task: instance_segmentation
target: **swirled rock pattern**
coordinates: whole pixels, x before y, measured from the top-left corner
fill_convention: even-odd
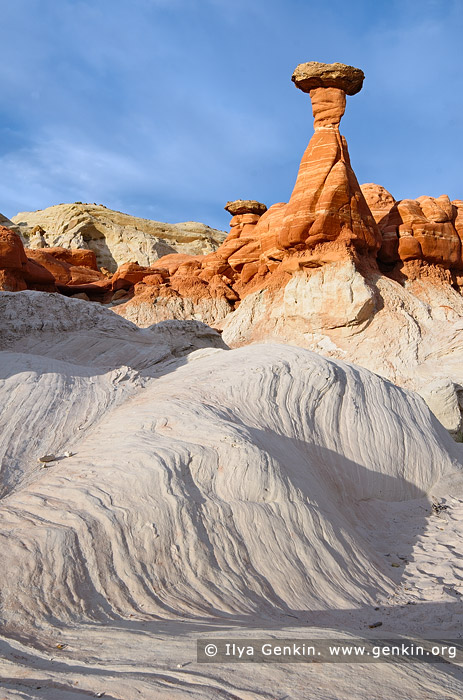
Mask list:
[[[301,635],[301,624],[307,639],[359,637],[377,619],[396,634],[427,637],[437,623],[455,640],[460,629],[462,514],[461,452],[420,398],[365,370],[295,347],[270,342],[229,351],[217,332],[195,321],[172,321],[141,330],[102,306],[33,291],[0,294],[0,362],[5,370],[0,381],[0,588],[1,592],[0,671],[4,693],[40,699],[104,695],[116,698],[233,698],[270,700],[287,692],[287,677],[276,664],[243,664],[238,678],[230,664],[195,664],[195,638],[206,635],[255,639]],[[413,700],[428,696],[460,697],[463,683],[442,664],[400,665],[388,675],[389,664],[380,664],[381,686]],[[348,664],[320,664],[315,676],[328,700],[372,699],[371,673],[359,665],[346,677]],[[290,688],[302,698],[314,671],[311,663],[294,664]],[[431,515],[431,496],[446,497],[445,520]],[[45,454],[56,456],[50,463],[37,460]]]
[[[201,324],[173,322],[142,330],[99,306],[33,292],[0,295],[3,316],[11,320],[2,339],[2,363],[11,369],[1,387],[3,443],[1,534],[9,538],[2,552],[1,588],[4,619],[13,622],[20,609],[23,622],[103,620],[140,613],[144,609],[156,615],[238,613],[291,608],[303,610],[369,601],[392,588],[387,564],[381,563],[355,529],[354,503],[366,499],[397,501],[418,498],[455,464],[456,446],[419,397],[397,388],[368,371],[327,359],[303,349],[274,344],[224,350],[219,335]],[[74,453],[46,468],[37,463],[37,455]],[[185,364],[181,355],[197,350],[198,355]],[[73,411],[61,410],[72,399]]]

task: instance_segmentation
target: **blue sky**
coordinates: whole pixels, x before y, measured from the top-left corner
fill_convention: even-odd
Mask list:
[[[227,199],[255,198],[268,204],[289,199],[302,153],[312,133],[310,99],[294,87],[290,79],[296,64],[307,61],[343,62],[362,68],[366,75],[363,91],[349,99],[341,130],[348,140],[352,164],[360,182],[376,182],[388,188],[397,199],[425,194],[463,199],[463,0],[329,0],[133,0],[0,0],[2,31],[2,61],[0,65],[0,211],[5,215],[71,201],[96,202],[131,214],[171,222],[198,220],[226,230],[230,216],[222,210]]]

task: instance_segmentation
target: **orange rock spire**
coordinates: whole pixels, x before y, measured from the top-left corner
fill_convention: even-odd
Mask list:
[[[278,203],[266,210],[266,206],[254,200],[235,200],[224,207],[232,214],[230,233],[218,250],[206,256],[168,255],[155,262],[150,268],[143,268],[133,263],[121,266],[111,281],[97,278],[100,273],[94,272],[88,287],[93,294],[105,292],[109,282],[113,292],[141,293],[153,300],[172,296],[193,299],[221,299],[232,305],[251,292],[264,287],[285,285],[292,273],[305,267],[314,267],[346,258],[356,260],[374,260],[381,243],[381,234],[365,200],[350,164],[346,141],[340,134],[339,125],[346,106],[346,94],[353,95],[360,91],[364,77],[361,70],[340,63],[330,64],[312,62],[298,65],[291,79],[299,89],[310,94],[314,118],[314,134],[302,159],[294,189],[288,203]],[[55,272],[59,261],[46,262],[43,254],[37,262]],[[84,280],[74,278],[69,271],[62,283],[75,285]],[[87,269],[84,276],[89,277],[90,273]]]
[[[365,200],[350,164],[346,141],[339,133],[339,124],[346,106],[346,94],[352,95],[360,91],[364,76],[361,70],[341,64],[322,64],[313,62],[298,66],[292,78],[298,88],[311,95],[315,132],[303,157],[294,189],[288,204],[278,203],[266,210],[266,206],[254,200],[237,200],[227,203],[225,209],[232,215],[230,233],[217,251],[205,256],[190,256],[170,255],[160,259],[149,268],[135,270],[139,280],[135,287],[136,296],[142,295],[148,301],[171,295],[185,297],[195,300],[222,298],[232,305],[255,290],[270,286],[285,286],[293,272],[305,267],[312,267],[348,258],[374,260],[381,243],[381,234]],[[122,266],[115,276],[113,289],[125,289],[129,292],[133,287],[133,271],[125,270]]]
[[[276,236],[275,244],[285,250],[303,247],[311,252],[312,263],[331,260],[332,251],[324,250],[323,246],[314,252],[317,245],[335,241],[345,246],[354,248],[365,254],[376,255],[381,239],[377,226],[370,212],[351,166],[346,141],[339,133],[339,125],[346,107],[346,94],[354,94],[362,89],[363,71],[341,64],[323,64],[312,62],[296,67],[292,79],[296,86],[305,92],[309,92],[312,103],[315,132],[302,159],[294,189],[289,202],[285,208],[280,229]]]

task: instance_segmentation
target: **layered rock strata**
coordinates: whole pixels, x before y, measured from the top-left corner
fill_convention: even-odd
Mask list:
[[[437,198],[422,196],[415,200],[407,199],[398,201],[384,188],[371,182],[362,186],[362,190],[381,232],[382,242],[378,255],[379,262],[387,264],[408,263],[415,261],[439,267],[453,272],[460,287],[463,275],[463,200],[451,201],[446,194]],[[417,264],[400,266],[405,274],[417,269]]]

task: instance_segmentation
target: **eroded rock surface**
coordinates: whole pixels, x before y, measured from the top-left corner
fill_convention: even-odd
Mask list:
[[[95,297],[100,297],[111,289],[111,281],[97,268],[95,254],[88,250],[71,250],[63,248],[25,249],[20,236],[13,231],[4,227],[0,227],[0,291],[19,291],[27,289],[52,292],[57,291],[68,294],[83,293],[87,292]]]
[[[342,63],[335,63],[329,64],[318,62],[306,62],[297,66],[291,78],[295,85],[304,92],[309,92],[315,88],[336,88],[341,90],[348,95],[353,95],[357,93],[361,90],[364,79],[364,74],[362,70]]]
[[[463,200],[450,201],[446,194],[438,197],[422,196],[415,200],[407,199],[396,201],[390,193],[381,186],[370,183],[361,186],[363,192],[382,234],[382,243],[378,255],[378,261],[386,263],[420,261],[432,265],[436,265],[455,272],[456,276],[461,277],[463,273],[462,241],[463,237]]]
[[[239,200],[229,201],[224,207],[232,216],[236,215],[245,214],[255,214],[259,216],[263,214],[267,209],[266,205],[255,200],[247,200],[237,199]]]

